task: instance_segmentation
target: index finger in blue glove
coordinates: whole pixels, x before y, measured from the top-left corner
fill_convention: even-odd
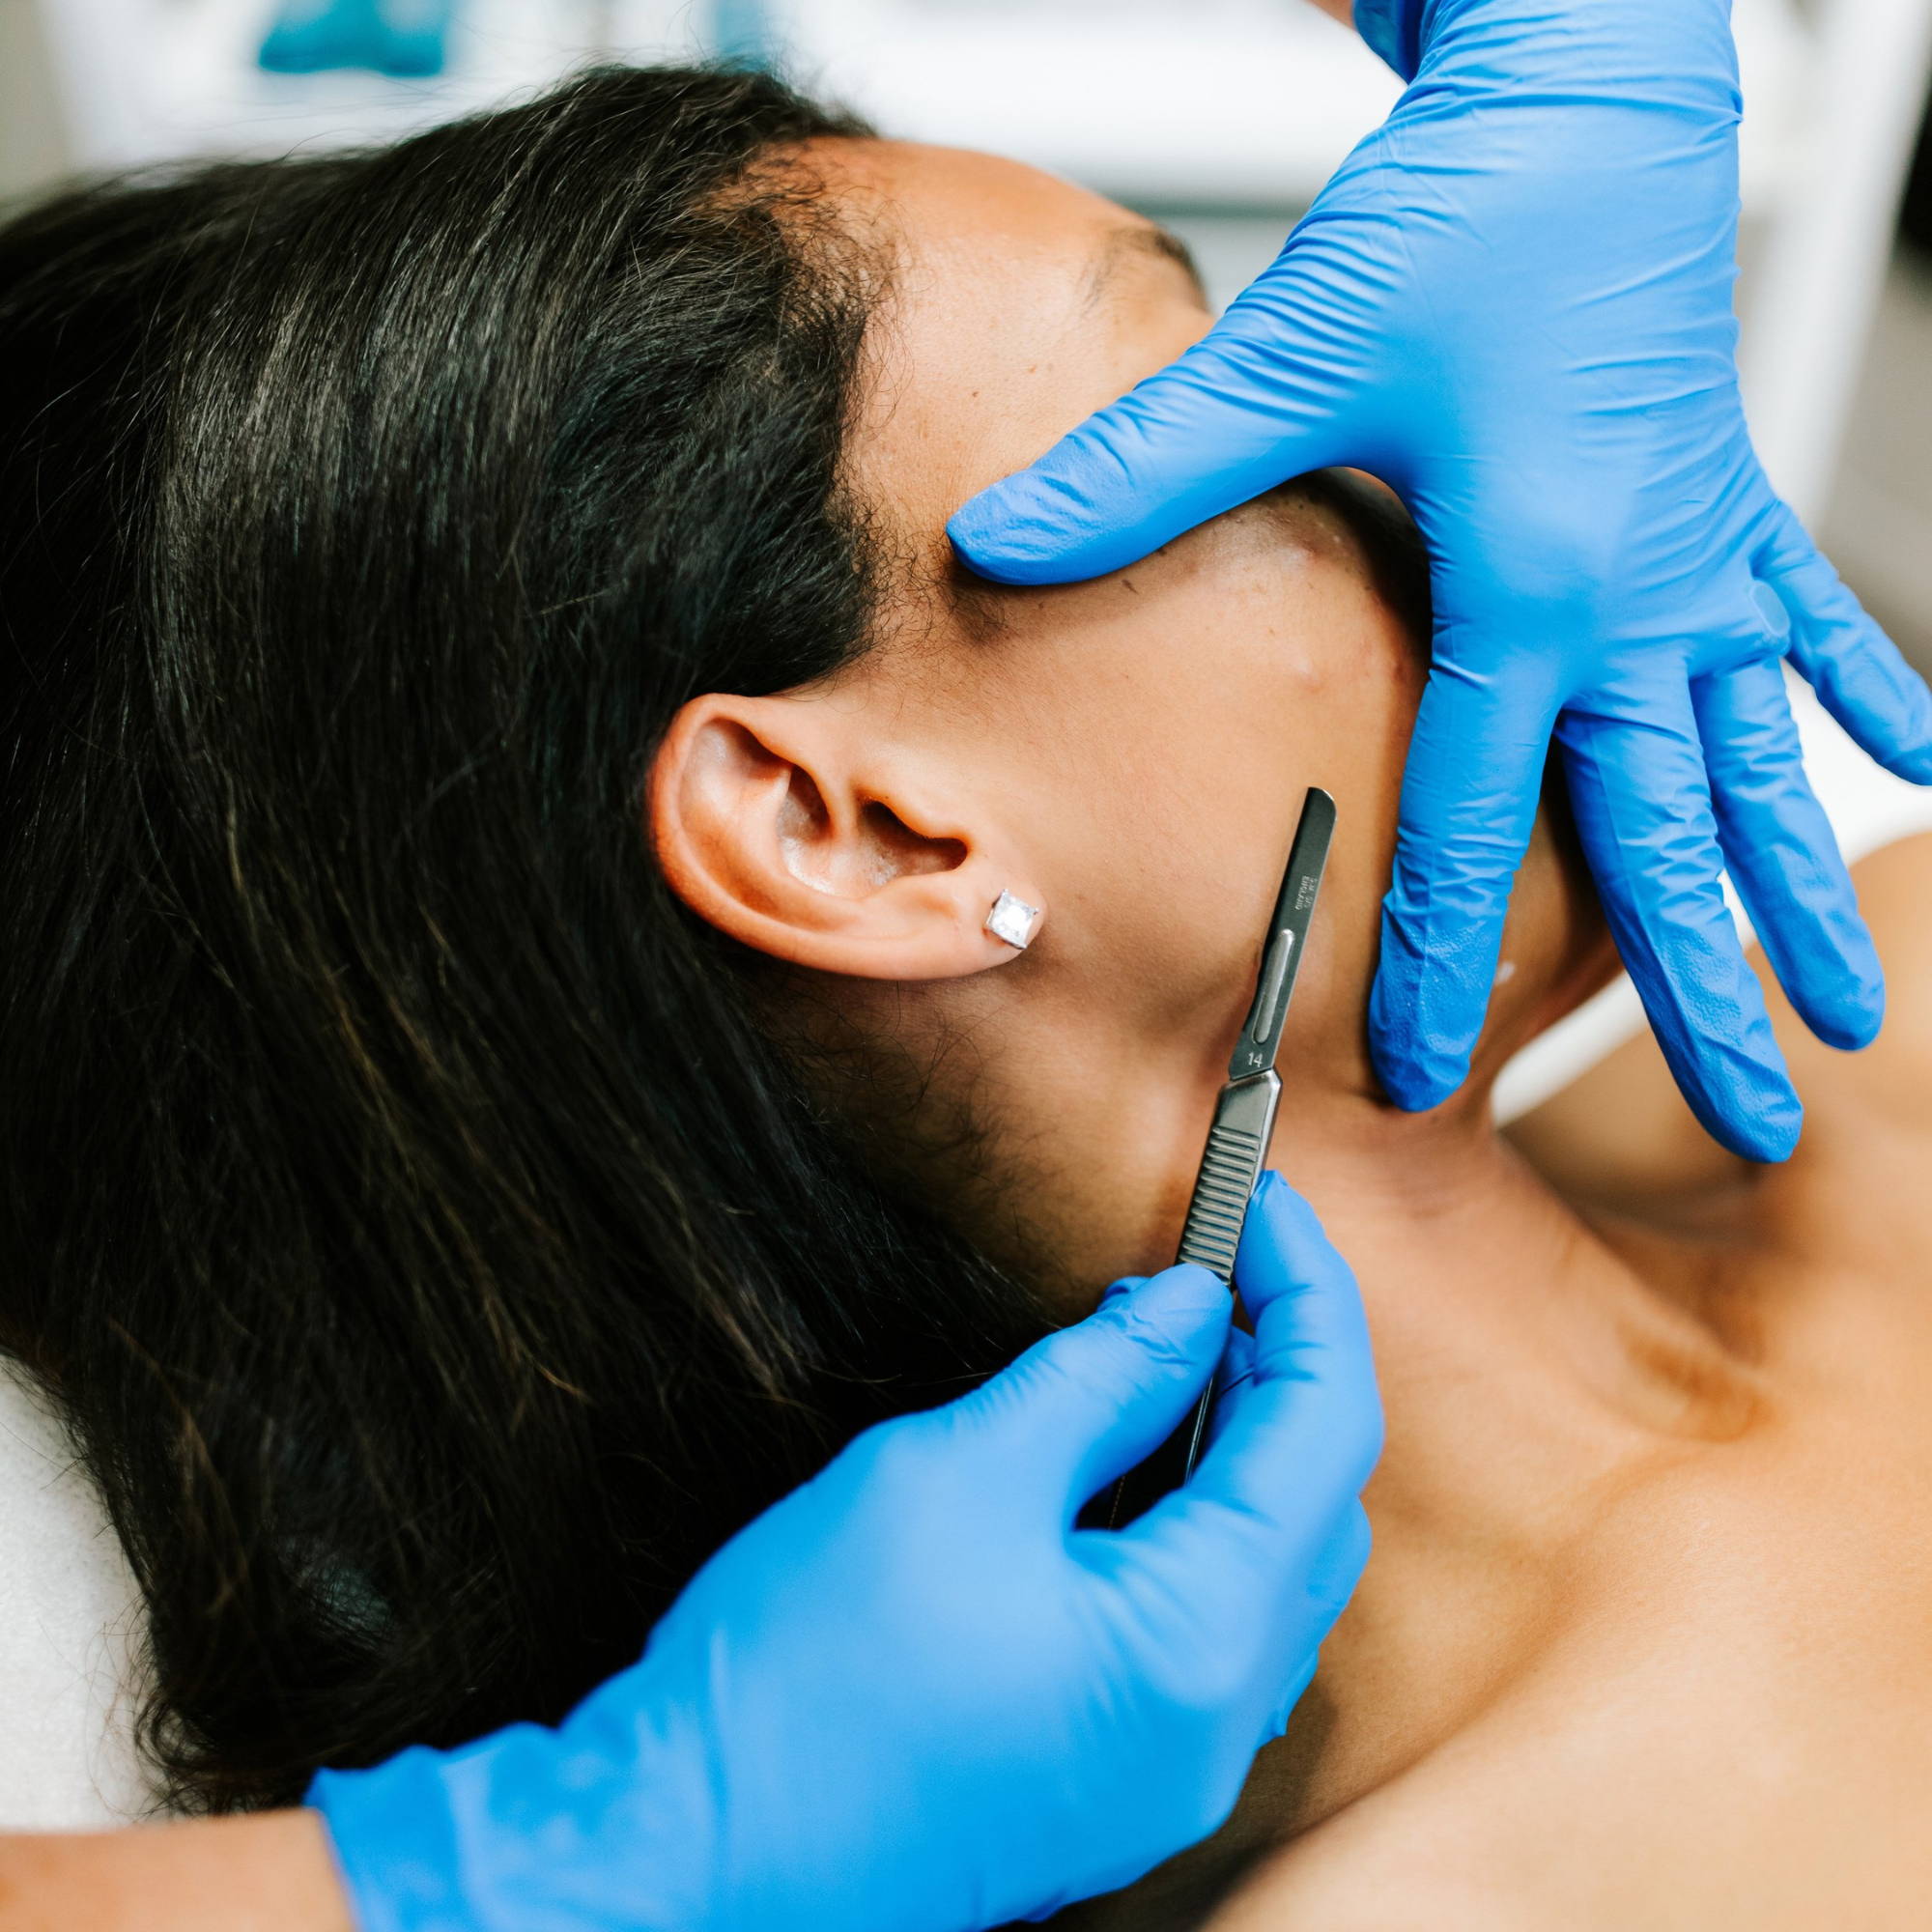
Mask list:
[[[1624,964],[1638,987],[1659,1042],[1689,1103],[1706,1131],[1733,1151],[1763,1162],[1786,1158],[1796,1144],[1804,1115],[1771,1029],[1760,986],[1747,965],[1719,884],[1721,854],[1689,689],[1681,684],[1650,691],[1640,721],[1594,712],[1567,712],[1557,725],[1577,830]]]
[[[1842,582],[1787,506],[1778,505],[1771,539],[1756,561],[1757,575],[1776,592],[1791,619],[1790,659],[1838,723],[1876,760],[1914,782],[1932,783],[1932,692]]]
[[[1396,1104],[1416,1111],[1437,1105],[1462,1084],[1487,1010],[1511,888],[1534,824],[1554,708],[1553,699],[1525,674],[1536,660],[1501,661],[1485,676],[1439,655],[1431,671],[1415,724],[1401,798],[1400,822],[1391,886],[1383,906],[1380,958],[1370,1005],[1371,1043],[1378,1077]]]
[[[1172,364],[1081,424],[1029,468],[969,499],[949,523],[949,533],[961,559],[980,575],[1005,583],[1033,584],[1083,580],[1126,567],[1188,529],[1299,474],[1345,460],[1333,397],[1325,393],[1314,369],[1298,366],[1287,344],[1298,323],[1292,282],[1279,276],[1270,287],[1266,318],[1248,315],[1239,301],[1217,327]],[[1250,332],[1258,323],[1277,334],[1259,343]]]
[[[1233,1300],[1217,1277],[1197,1266],[1181,1265],[1117,1287],[1091,1317],[1045,1337],[971,1394],[915,1420],[947,1432],[949,1450],[986,1446],[1024,1464],[1068,1516],[1094,1492],[1146,1457],[1179,1425],[1213,1371],[1230,1330]]]
[[[1758,658],[1729,671],[1697,678],[1690,686],[1725,863],[1782,986],[1810,1030],[1834,1046],[1850,1050],[1869,1043],[1884,1017],[1884,975],[1831,825],[1805,779],[1802,749],[1777,663]]]
[[[1364,1311],[1352,1272],[1329,1241],[1312,1208],[1277,1173],[1264,1175],[1250,1206],[1236,1258],[1236,1282],[1254,1323],[1253,1378],[1235,1391],[1232,1408],[1190,1481],[1124,1533],[1218,1541],[1237,1519],[1251,1547],[1264,1545],[1300,1577],[1348,1515],[1381,1452],[1382,1414]]]

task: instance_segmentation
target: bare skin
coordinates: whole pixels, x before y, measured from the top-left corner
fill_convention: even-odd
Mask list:
[[[355,1932],[334,1873],[319,1814],[296,1811],[99,1833],[0,1836],[0,1926],[11,1932],[116,1932],[120,1927],[151,1932]]]
[[[1363,1016],[1421,647],[1386,606],[1346,518],[1289,495],[1251,504],[1120,575],[1052,591],[961,590],[938,535],[949,510],[1167,357],[1207,325],[1185,272],[1123,212],[1010,164],[926,149],[839,142],[810,157],[857,222],[898,242],[901,297],[880,325],[852,480],[902,546],[904,572],[878,649],[828,685],[767,699],[700,698],[668,740],[654,778],[651,832],[671,882],[707,919],[808,973],[814,1000],[932,1071],[923,1106],[991,1126],[991,1158],[924,1174],[980,1236],[1031,1262],[1073,1314],[1101,1280],[1170,1258],[1208,1108],[1251,980],[1254,944],[1304,785],[1335,792],[1342,831],[1283,1058],[1290,1094],[1273,1151],[1359,1272],[1390,1416],[1387,1453],[1368,1497],[1377,1553],[1288,1737],[1260,1759],[1240,1807],[1219,1836],[1129,1890],[1068,1915],[1083,1928],[1710,1928],[1918,1927],[1932,1864],[1914,1796],[1932,1787],[1932,1553],[1922,1513],[1932,1472],[1932,1317],[1923,1298],[1932,1130],[1932,935],[1921,916],[1932,840],[1896,848],[1862,867],[1867,912],[1890,959],[1895,1011],[1879,1046],[1848,1060],[1815,1044],[1773,995],[1810,1120],[1799,1157],[1776,1171],[1742,1166],[1702,1140],[1650,1048],[1631,1048],[1506,1140],[1491,1127],[1487,1093],[1502,1061],[1611,970],[1598,915],[1548,825],[1520,876],[1495,1007],[1470,1087],[1432,1116],[1404,1117],[1379,1101],[1364,1060]],[[1002,884],[1047,909],[1039,938],[1016,957],[978,923]]]

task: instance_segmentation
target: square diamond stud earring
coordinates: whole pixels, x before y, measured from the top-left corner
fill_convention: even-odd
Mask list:
[[[1041,909],[1027,903],[1004,889],[995,901],[984,922],[985,930],[1016,950],[1023,951],[1029,945],[1041,916]]]

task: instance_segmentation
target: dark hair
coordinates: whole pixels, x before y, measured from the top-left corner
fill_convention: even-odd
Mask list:
[[[877,1178],[768,1034],[746,961],[676,903],[648,858],[640,792],[652,748],[677,706],[702,690],[778,691],[829,671],[865,646],[875,562],[839,471],[862,335],[883,270],[774,156],[804,136],[860,130],[754,73],[667,70],[589,73],[542,99],[359,156],[248,164],[68,194],[0,231],[0,758],[7,943],[0,971],[6,1341],[54,1391],[134,1565],[153,1634],[147,1739],[178,1805],[224,1810],[297,1799],[312,1771],[558,1714],[639,1649],[650,1623],[710,1549],[867,1420],[950,1394],[1042,1325],[1024,1293]]]

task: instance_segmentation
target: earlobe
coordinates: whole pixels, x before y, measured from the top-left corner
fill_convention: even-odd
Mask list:
[[[680,898],[707,922],[744,945],[790,963],[844,976],[908,980],[961,977],[1011,959],[1020,949],[986,923],[1002,891],[1037,907],[1040,895],[1015,873],[997,828],[962,799],[946,796],[945,777],[906,749],[884,746],[852,712],[814,696],[747,697],[715,694],[691,700],[675,718],[653,762],[648,794],[649,837],[664,875]]]

